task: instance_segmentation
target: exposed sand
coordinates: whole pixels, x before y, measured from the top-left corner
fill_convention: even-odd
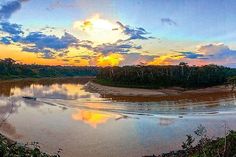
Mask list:
[[[194,94],[200,95],[198,94],[203,95],[217,93],[230,93],[232,92],[230,87],[220,86],[211,87],[202,89],[190,90],[185,90],[182,88],[175,88],[155,89],[149,89],[133,88],[129,88],[117,87],[107,86],[92,82],[88,82],[85,86],[85,89],[92,92],[96,92],[101,94],[101,95],[120,96],[124,96],[131,97],[129,96],[139,97],[137,96],[146,97],[157,97],[174,96],[178,96],[187,94],[188,95],[196,95]]]

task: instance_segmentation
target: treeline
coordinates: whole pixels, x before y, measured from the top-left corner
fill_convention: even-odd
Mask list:
[[[113,67],[106,67],[101,69],[97,76],[97,82],[103,84],[116,86],[133,87],[154,88],[171,87],[175,86],[177,87],[190,88],[194,88],[207,87],[224,84],[229,77],[236,76],[236,69],[234,69],[222,66],[215,65],[195,66],[190,66],[183,62],[178,65],[158,66],[135,66]]]
[[[17,63],[15,60],[8,58],[6,59],[0,60],[0,79],[22,78],[35,78],[54,77],[65,77],[84,76],[95,76],[98,72],[99,68],[95,67],[87,67],[67,66],[53,66],[37,65],[35,64],[29,65]]]
[[[197,66],[190,66],[183,62],[178,65],[158,66],[134,66],[112,67],[106,67],[102,68],[89,66],[80,67],[76,66],[54,66],[38,65],[34,64],[30,65],[17,63],[15,60],[9,58],[0,60],[0,79],[25,78],[34,78],[57,77],[63,77],[86,76],[97,76],[97,82],[108,85],[117,86],[133,87],[154,88],[171,87],[175,86],[179,87],[190,88],[209,87],[211,86],[224,84],[231,77],[236,76],[236,69],[220,66],[215,65]],[[236,79],[232,80],[235,82]]]

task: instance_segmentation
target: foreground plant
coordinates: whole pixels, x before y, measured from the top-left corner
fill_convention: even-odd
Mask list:
[[[60,157],[60,155],[61,149],[59,149],[57,153],[54,155],[50,155],[43,152],[41,152],[39,143],[37,142],[35,142],[28,144],[23,145],[16,142],[12,141],[8,139],[2,135],[0,135],[0,156],[3,157]]]
[[[200,125],[194,133],[194,137],[193,135],[187,135],[187,138],[185,142],[183,142],[182,146],[183,150],[174,151],[156,156],[157,155],[145,156],[146,157],[236,157],[236,131],[226,131],[226,126],[225,129],[225,133],[224,137],[219,137],[214,139],[207,136],[207,132],[206,128],[201,125]],[[197,145],[193,146],[195,139],[199,139]]]

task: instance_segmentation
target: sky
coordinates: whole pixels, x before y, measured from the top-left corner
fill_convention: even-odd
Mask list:
[[[0,0],[0,59],[8,58],[12,58],[22,63],[27,64],[60,65],[91,66],[113,66],[136,65],[174,65],[182,62],[186,62],[190,65],[196,65],[217,64],[232,67],[236,67],[236,0],[119,0]]]

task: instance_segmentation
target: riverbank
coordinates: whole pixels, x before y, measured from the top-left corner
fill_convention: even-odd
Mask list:
[[[198,135],[196,136],[201,136],[201,137],[196,146],[193,146],[193,143],[197,140],[191,135],[187,135],[187,139],[182,145],[182,150],[172,151],[168,153],[164,153],[160,155],[154,155],[142,156],[145,157],[217,157],[215,156],[224,157],[232,157],[236,155],[236,146],[235,148],[236,142],[236,132],[231,130],[223,137],[213,138],[215,139],[213,139],[201,134],[204,134],[199,130],[194,133]]]
[[[86,80],[91,79],[89,80],[97,78],[94,76],[74,76],[72,77],[68,76],[66,77],[40,77],[36,78],[38,77],[34,77],[18,78],[14,78],[4,79],[0,79],[0,83],[16,82],[19,81],[38,81],[53,80],[61,80],[76,79],[88,79]]]
[[[37,142],[33,142],[30,144],[22,144],[14,141],[6,137],[1,134],[0,135],[0,155],[3,156],[19,156],[30,157],[34,156],[41,157],[57,157],[61,156],[59,154],[61,150],[59,150],[57,154],[53,155],[50,155],[41,151],[40,148],[39,144]]]
[[[188,90],[181,88],[176,87],[159,89],[153,89],[133,88],[129,88],[119,87],[107,86],[96,83],[92,81],[90,81],[85,85],[85,89],[91,92],[95,92],[99,93],[104,97],[111,97],[121,99],[126,97],[132,99],[132,97],[141,98],[139,97],[147,98],[151,98],[148,100],[157,99],[164,99],[172,97],[180,97],[185,96],[192,97],[197,96],[195,95],[202,96],[220,94],[229,94],[234,93],[236,92],[232,92],[230,87],[226,87],[222,85],[221,86],[217,86],[206,88],[190,90]]]

